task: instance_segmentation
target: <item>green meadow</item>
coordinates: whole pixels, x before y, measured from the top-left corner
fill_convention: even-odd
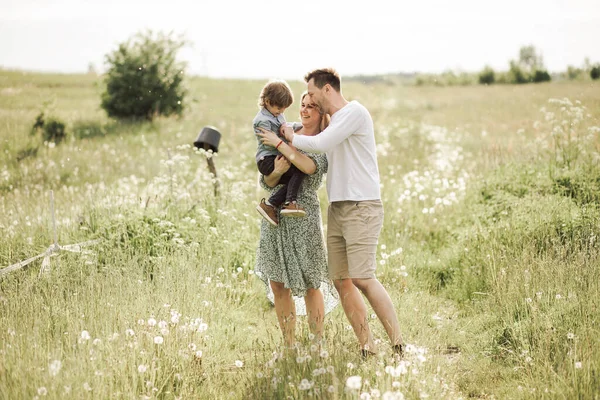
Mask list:
[[[104,83],[96,75],[53,75],[0,70],[0,269],[47,251],[54,241],[51,190],[58,243],[64,245],[96,240],[81,252],[53,251],[48,268],[42,271],[42,259],[0,277],[0,399],[134,399],[245,399],[250,398],[431,399],[600,399],[600,82],[579,82],[463,87],[425,87],[349,82],[342,87],[346,98],[359,101],[371,111],[375,126],[385,221],[378,248],[378,279],[388,288],[398,312],[408,352],[402,361],[394,360],[382,325],[374,318],[371,325],[380,343],[378,357],[361,360],[355,338],[340,306],[326,316],[325,346],[311,346],[306,322],[301,316],[297,334],[301,342],[297,355],[281,357],[281,337],[274,310],[253,270],[260,223],[255,206],[266,193],[260,188],[254,158],[256,142],[250,127],[263,81],[223,80],[188,77],[187,110],[181,118],[160,118],[150,122],[118,122],[107,118],[99,105]],[[41,110],[66,122],[67,138],[57,146],[29,133]],[[223,134],[218,154],[197,151],[191,144],[203,126],[214,126]],[[298,120],[298,101],[305,83],[290,82],[297,100],[286,112],[287,120]],[[220,194],[214,195],[215,178],[208,172],[207,157],[214,157]],[[327,198],[324,186],[319,191],[326,231]]]

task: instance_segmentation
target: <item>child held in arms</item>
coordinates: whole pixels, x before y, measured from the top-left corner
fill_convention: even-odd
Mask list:
[[[288,84],[282,80],[270,80],[263,88],[260,94],[258,104],[260,109],[253,121],[253,128],[255,133],[261,133],[260,128],[279,133],[281,128],[286,122],[283,112],[293,103],[293,95]],[[268,200],[262,199],[256,210],[270,223],[274,226],[278,226],[277,210],[281,207],[281,216],[305,217],[305,210],[296,202],[299,189],[305,174],[292,164],[290,168],[281,177],[279,184],[284,185],[273,193]],[[256,163],[261,174],[268,177],[274,170],[276,156],[281,156],[277,149],[281,143],[286,142],[283,137],[276,147],[264,145],[257,135],[258,147],[256,153]]]

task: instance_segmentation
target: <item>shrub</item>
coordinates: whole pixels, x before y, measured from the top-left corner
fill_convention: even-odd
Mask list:
[[[480,72],[479,77],[479,83],[489,85],[495,83],[495,72],[491,67],[487,66]]]
[[[36,118],[35,122],[32,128],[32,135],[40,131],[42,132],[42,137],[43,141],[52,142],[56,144],[60,144],[66,137],[66,124],[56,117],[52,117],[46,118],[44,112],[41,112]]]
[[[590,71],[590,75],[591,79],[595,80],[600,79],[600,64],[597,64],[591,68]]]
[[[45,121],[42,136],[44,141],[53,142],[59,144],[62,140],[66,138],[65,122],[64,123],[58,119],[52,117]]]
[[[511,60],[510,64],[510,68],[508,74],[508,79],[509,83],[513,83],[520,84],[527,83],[529,80],[525,73],[519,65],[519,64]]]
[[[173,114],[180,115],[183,111],[186,91],[182,86],[185,63],[176,61],[176,54],[185,44],[185,40],[160,33],[156,35],[149,31],[145,33],[139,33],[125,43],[120,44],[119,48],[112,53],[106,56],[108,67],[105,80],[106,89],[102,96],[101,106],[109,116],[121,119],[128,118],[144,118],[151,120],[158,115],[168,116]]]
[[[497,73],[495,77],[495,83],[501,84],[505,84],[510,83],[510,79],[509,74],[508,72],[503,72],[501,71]]]
[[[106,130],[102,123],[95,121],[78,121],[73,124],[71,131],[74,137],[78,139],[90,138],[104,136],[106,135]]]
[[[584,71],[580,68],[579,68],[569,65],[567,68],[566,75],[567,79],[572,80],[576,80],[581,79],[582,76]]]
[[[532,78],[533,82],[537,83],[542,82],[547,82],[551,80],[551,78],[549,74],[546,70],[535,70]]]

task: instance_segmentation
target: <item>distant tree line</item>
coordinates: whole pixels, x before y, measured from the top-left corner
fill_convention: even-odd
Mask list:
[[[505,71],[495,71],[491,66],[486,66],[478,73],[446,71],[440,74],[417,74],[414,81],[416,85],[425,85],[448,86],[481,84],[485,85],[500,84],[521,84],[546,82],[556,79],[575,80],[600,79],[600,63],[592,64],[587,58],[581,68],[568,65],[566,72],[551,75],[544,66],[542,54],[532,45],[520,47],[518,59],[509,60],[509,68]]]

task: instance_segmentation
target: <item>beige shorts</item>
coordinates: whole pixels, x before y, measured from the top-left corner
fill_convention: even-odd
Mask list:
[[[329,275],[331,279],[361,278],[366,279],[375,278],[376,258],[378,239],[383,223],[384,215],[383,206],[380,200],[370,200],[366,201],[346,201],[334,202],[329,205],[328,212],[327,235],[328,261]]]

